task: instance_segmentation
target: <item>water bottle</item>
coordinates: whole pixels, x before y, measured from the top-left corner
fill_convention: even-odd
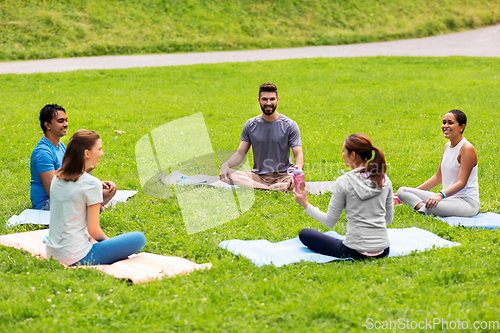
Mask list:
[[[295,191],[299,194],[303,194],[305,191],[305,179],[304,174],[301,168],[297,166],[293,167],[290,167],[287,172],[287,173],[293,177]]]

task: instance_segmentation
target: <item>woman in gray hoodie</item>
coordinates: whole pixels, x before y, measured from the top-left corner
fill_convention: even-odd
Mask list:
[[[357,260],[386,257],[389,253],[389,242],[386,225],[392,223],[394,212],[393,193],[391,181],[386,174],[386,164],[384,155],[381,149],[372,145],[370,138],[363,134],[353,134],[346,138],[342,150],[342,156],[347,167],[354,169],[341,176],[335,181],[327,213],[321,212],[318,208],[311,205],[307,199],[307,190],[304,194],[294,193],[295,201],[306,209],[308,215],[325,225],[331,228],[337,223],[343,210],[345,210],[347,221],[347,232],[343,241],[324,234],[314,229],[302,229],[298,236],[304,245],[316,252],[340,258],[351,258]]]

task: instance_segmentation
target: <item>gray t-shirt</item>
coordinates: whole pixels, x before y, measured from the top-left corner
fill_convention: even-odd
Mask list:
[[[98,179],[85,172],[84,172],[76,182],[63,180],[54,176],[50,189],[51,209],[49,238],[46,244],[46,253],[63,264],[70,265],[80,260],[86,256],[93,246],[89,239],[89,234],[87,226],[87,207],[99,203],[103,203],[102,190],[102,184]]]
[[[286,172],[289,167],[293,166],[290,154],[290,149],[301,145],[300,132],[297,123],[284,115],[280,114],[278,118],[272,122],[266,122],[261,115],[250,119],[245,124],[240,139],[251,144],[253,152],[254,163],[252,171],[257,174],[266,174],[276,172]]]

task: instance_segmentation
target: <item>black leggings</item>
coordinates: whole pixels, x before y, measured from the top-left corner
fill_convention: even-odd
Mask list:
[[[310,249],[321,254],[327,255],[339,258],[350,258],[356,260],[363,260],[368,258],[372,258],[376,259],[388,256],[389,252],[389,246],[380,255],[374,256],[366,256],[344,245],[342,241],[336,238],[324,234],[314,229],[302,229],[299,234],[300,241]]]

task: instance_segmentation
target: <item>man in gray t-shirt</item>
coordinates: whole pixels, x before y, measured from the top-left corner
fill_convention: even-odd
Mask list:
[[[268,81],[259,87],[259,103],[262,110],[262,114],[247,121],[240,137],[241,141],[237,151],[221,167],[219,178],[225,182],[234,184],[245,185],[267,190],[287,190],[292,184],[292,177],[285,173],[289,167],[293,166],[290,154],[290,148],[293,153],[296,165],[303,169],[304,159],[301,144],[299,127],[296,122],[285,116],[275,111],[279,100],[276,86]],[[230,168],[240,165],[245,157],[251,145],[252,146],[254,161],[253,170],[249,173],[236,170]]]

